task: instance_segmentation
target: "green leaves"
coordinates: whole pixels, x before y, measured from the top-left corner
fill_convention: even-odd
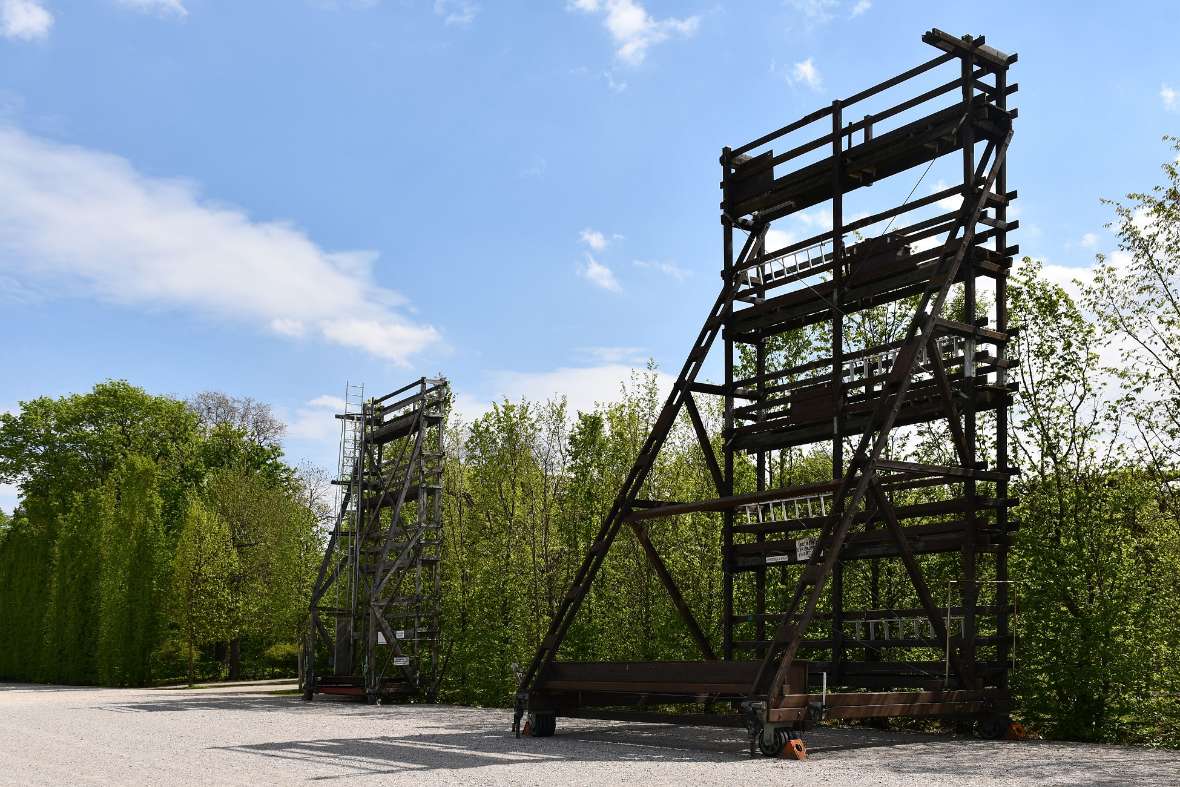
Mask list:
[[[106,685],[146,685],[152,681],[151,654],[157,644],[165,598],[167,566],[156,465],[150,458],[132,454],[116,470],[104,491],[107,509],[101,519],[101,568],[99,577],[100,623],[97,647],[99,680]]]
[[[0,415],[0,479],[21,485],[22,501],[11,522],[0,525],[0,677],[138,686],[193,670],[194,648],[181,655],[175,641],[199,647],[213,639],[253,636],[258,657],[269,645],[299,641],[310,581],[319,553],[314,517],[275,441],[282,428],[260,404],[212,394],[202,395],[204,421],[182,401],[153,395],[121,381],[107,381],[87,393],[23,403],[20,413]],[[232,556],[219,551],[223,532],[231,533]]]
[[[215,642],[228,640],[235,634],[240,612],[240,598],[236,585],[240,570],[240,562],[232,541],[229,527],[221,517],[207,510],[199,498],[193,495],[189,501],[174,560],[172,580],[172,614],[187,648],[188,679],[191,684],[194,678],[195,648]]]

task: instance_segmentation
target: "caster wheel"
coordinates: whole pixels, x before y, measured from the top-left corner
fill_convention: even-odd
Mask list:
[[[780,729],[763,729],[758,738],[758,748],[761,754],[767,757],[777,757],[782,753],[787,741],[786,732]]]
[[[1000,740],[1005,738],[1008,732],[1011,721],[1007,716],[995,716],[978,720],[976,724],[976,733],[980,738],[988,740]]]
[[[526,728],[533,737],[549,737],[554,735],[556,727],[556,715],[552,713],[539,713],[531,715],[532,717],[526,724]]]

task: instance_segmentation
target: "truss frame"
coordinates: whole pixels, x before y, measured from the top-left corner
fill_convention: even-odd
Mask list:
[[[587,708],[722,701],[743,710],[750,732],[806,726],[821,718],[938,716],[992,720],[1006,718],[1011,641],[1007,554],[1012,529],[1007,438],[1008,409],[1017,388],[1007,380],[1007,274],[1018,249],[1006,237],[1019,223],[1008,220],[1007,153],[1017,112],[1006,101],[1018,88],[1006,78],[1016,58],[989,47],[982,36],[957,38],[934,28],[922,40],[942,51],[929,61],[740,147],[722,149],[723,286],[655,423],[518,687],[515,729],[526,712],[548,732],[555,715],[587,715]],[[703,657],[703,662],[561,663],[556,653],[624,523],[634,533]],[[702,511],[720,512],[724,558],[720,659],[647,536],[648,524],[665,517]],[[850,560],[900,559],[920,603],[909,637],[866,641],[847,633],[850,623],[894,620],[899,610],[845,610],[842,571]],[[642,500],[639,494],[666,437],[683,409],[689,418],[717,490],[717,498],[686,503]],[[842,216],[846,194],[956,153],[962,157],[962,182],[851,222]],[[832,481],[769,490],[767,460],[774,450],[819,442],[831,445]],[[945,419],[957,464],[935,465],[891,460],[884,451],[895,427]],[[860,310],[908,298],[918,301],[902,340],[850,350],[845,339],[846,320]],[[767,340],[784,332],[818,324],[830,326],[831,355],[785,370],[767,371]],[[960,635],[947,629],[952,610],[936,605],[919,556],[948,550],[960,553]],[[829,200],[832,205],[832,230],[774,251],[766,248],[771,222]],[[941,85],[853,122],[844,122],[854,105],[937,69],[958,65],[956,77]],[[767,567],[773,561],[800,565],[788,603],[774,613],[767,609]],[[718,460],[694,396],[723,398],[722,457]],[[949,670],[925,661],[883,662],[882,651],[917,650],[945,642]],[[819,499],[823,515],[762,521],[762,507]],[[961,208],[889,231],[896,219],[952,196],[962,196]],[[828,118],[831,131],[777,155],[767,146]],[[706,357],[715,343],[724,345],[724,385],[697,382]],[[758,481],[755,491],[735,495],[735,467],[742,452],[753,457]],[[917,505],[897,505],[898,492],[926,486],[946,488],[948,497]],[[995,327],[978,314],[977,279],[995,280]],[[738,616],[734,585],[745,572],[754,574],[754,611]],[[979,413],[993,411],[992,467],[980,459]],[[996,589],[992,604],[979,605],[980,559],[990,559]],[[754,346],[755,376],[736,379],[735,348]],[[885,233],[851,245],[846,236],[889,219]],[[962,288],[963,314],[947,315],[947,298],[956,284]],[[874,131],[909,112],[922,115],[875,136]],[[821,285],[777,290],[826,273]],[[738,523],[736,513],[757,509],[758,522]],[[755,638],[741,641],[734,632],[752,622]],[[831,151],[813,164],[797,163],[806,153]],[[816,535],[787,541],[769,540],[780,533]],[[798,658],[801,651],[828,653],[821,661]],[[993,635],[979,636],[980,618],[987,618]],[[826,638],[809,637],[821,622],[829,627]],[[945,97],[953,103],[930,113],[927,107]],[[819,682],[842,690],[812,692]],[[736,254],[738,231],[747,235]]]
[[[446,413],[449,402],[448,381],[423,377],[386,395],[361,401],[336,417],[342,421],[341,474],[333,483],[341,490],[335,519],[314,585],[309,607],[310,623],[304,654],[304,698],[310,700],[317,693],[349,695],[375,702],[382,698],[433,698],[437,692],[441,594],[439,565],[442,557],[442,483]],[[317,654],[325,647],[330,653],[331,674],[316,674]],[[335,619],[334,632],[325,627],[323,618]]]

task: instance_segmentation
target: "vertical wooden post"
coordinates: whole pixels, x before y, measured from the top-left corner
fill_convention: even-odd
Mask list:
[[[978,499],[975,480],[968,478],[963,485],[967,503],[966,530],[961,553],[963,615],[964,619],[963,641],[960,647],[961,660],[974,677],[976,656],[976,603],[979,594],[978,575],[978,538],[979,520],[977,514]],[[963,393],[967,396],[963,412],[963,432],[967,449],[967,456],[972,466],[977,460],[977,432],[975,378],[976,374],[975,363],[976,342],[973,337],[965,340],[963,372]],[[975,173],[974,128],[971,122],[966,121],[959,127],[962,137],[963,205],[973,199],[976,192]],[[976,268],[974,250],[969,248],[963,259],[964,279],[963,322],[973,326],[977,316],[976,299]],[[969,54],[961,57],[963,111],[970,113],[975,91],[972,78],[973,59]],[[927,350],[932,353],[940,352],[935,341]]]
[[[767,570],[764,563],[755,570],[755,638],[760,642],[766,639],[765,617],[766,613],[766,586]],[[765,337],[760,336],[756,345],[756,374],[758,379],[756,387],[759,397],[756,421],[761,422],[764,417],[764,398],[765,384],[763,378],[766,372],[766,342]],[[766,490],[767,452],[760,449],[756,455],[756,489],[761,492]],[[758,531],[755,541],[760,544],[766,541],[766,534]],[[759,255],[765,252],[765,241],[761,240],[756,251]],[[759,645],[756,651],[759,658],[764,657],[765,646]]]
[[[734,368],[733,359],[734,343],[727,331],[724,342],[724,384],[725,388],[722,439],[724,456],[722,473],[724,487],[721,496],[732,496],[734,486],[734,456],[732,439],[734,424]],[[723,638],[722,657],[726,660],[733,660],[734,590],[733,561],[733,533],[734,515],[732,510],[727,510],[723,515]],[[734,274],[733,235],[733,221],[727,216],[723,216],[723,280],[727,283],[731,281]],[[728,183],[731,167],[731,148],[725,147],[722,152],[723,183]],[[723,323],[730,324],[733,312],[732,298],[728,298],[723,310]]]
[[[1010,633],[1008,606],[1010,602],[1009,597],[1008,547],[1005,542],[996,551],[996,578],[997,634],[1000,640],[997,650],[997,661],[1005,668],[1010,656],[1008,637]],[[1005,401],[996,411],[996,469],[1007,470],[1009,466],[1008,443],[1009,407]],[[1007,272],[1002,270],[996,278],[996,330],[1004,332],[1008,331]],[[996,238],[996,247],[1002,254],[1007,247],[1006,228],[1007,205],[1005,200],[996,206],[996,217],[999,223]],[[1002,110],[1006,110],[1006,71],[1000,69],[996,74],[996,104]],[[1002,388],[1007,382],[1007,371],[1003,364],[1008,354],[1007,343],[999,343],[997,347],[997,356],[1001,361],[997,370],[997,382]],[[1008,526],[1008,507],[1001,505],[996,513],[997,529],[1006,537]],[[996,193],[1003,197],[1006,193],[1006,160],[1001,165],[996,181]],[[1001,500],[1007,499],[1010,483],[1005,479],[997,482],[995,495]],[[1000,669],[999,688],[1008,689],[1008,669]]]
[[[844,475],[843,429],[844,394],[843,371],[844,341],[844,322],[841,304],[844,280],[843,203],[844,170],[842,104],[838,99],[832,106],[832,144],[833,166],[832,233],[833,277],[831,329],[831,343],[832,361],[831,384],[833,399],[832,478],[839,481]],[[843,586],[843,563],[838,558],[833,568],[831,597],[832,609],[832,650],[833,678],[839,680],[844,659],[843,634],[844,621]]]

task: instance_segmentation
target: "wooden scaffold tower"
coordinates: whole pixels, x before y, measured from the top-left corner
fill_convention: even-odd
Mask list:
[[[311,700],[316,693],[351,695],[373,703],[381,699],[434,699],[439,671],[440,564],[442,545],[442,485],[445,423],[450,391],[446,380],[423,378],[383,396],[366,400],[362,386],[347,386],[345,412],[337,415],[342,424],[336,517],[313,589],[310,606],[310,627],[304,653],[303,699]],[[331,665],[323,675],[316,671],[317,660]]]
[[[990,736],[1006,730],[1009,708],[1008,676],[1013,654],[1008,550],[1012,529],[1007,415],[1017,386],[1008,381],[1007,278],[1014,255],[1006,161],[1017,112],[1006,103],[1017,88],[1007,77],[1015,58],[986,45],[983,38],[930,31],[921,40],[941,51],[925,63],[739,147],[722,150],[723,286],[636,461],[519,684],[514,729],[541,736],[554,734],[557,717],[608,712],[615,717],[667,719],[665,711],[691,705],[728,708],[749,730],[751,748],[777,755],[804,728],[820,720],[921,716],[973,720]],[[559,648],[621,530],[636,536],[702,657],[692,662],[569,662],[558,659]],[[723,557],[720,625],[698,623],[648,534],[665,518],[702,512],[716,516]],[[715,498],[695,501],[647,500],[641,494],[656,457],[680,413],[688,414],[716,488]],[[830,230],[780,248],[770,248],[772,224],[810,210],[824,217],[830,208]],[[830,453],[830,477],[793,485],[774,469],[790,450]],[[869,566],[906,584],[903,593],[848,595],[847,574]],[[719,442],[709,435],[698,400],[719,396],[725,413]],[[915,434],[934,438],[937,450],[899,460],[895,451]],[[723,384],[697,380],[711,348],[723,352]],[[884,311],[896,316],[896,331],[879,336],[865,326]],[[735,490],[735,467],[749,464],[757,484]],[[937,163],[951,184],[921,184]],[[784,351],[800,336],[810,337],[807,351]],[[941,571],[937,585],[927,577],[933,566]]]

